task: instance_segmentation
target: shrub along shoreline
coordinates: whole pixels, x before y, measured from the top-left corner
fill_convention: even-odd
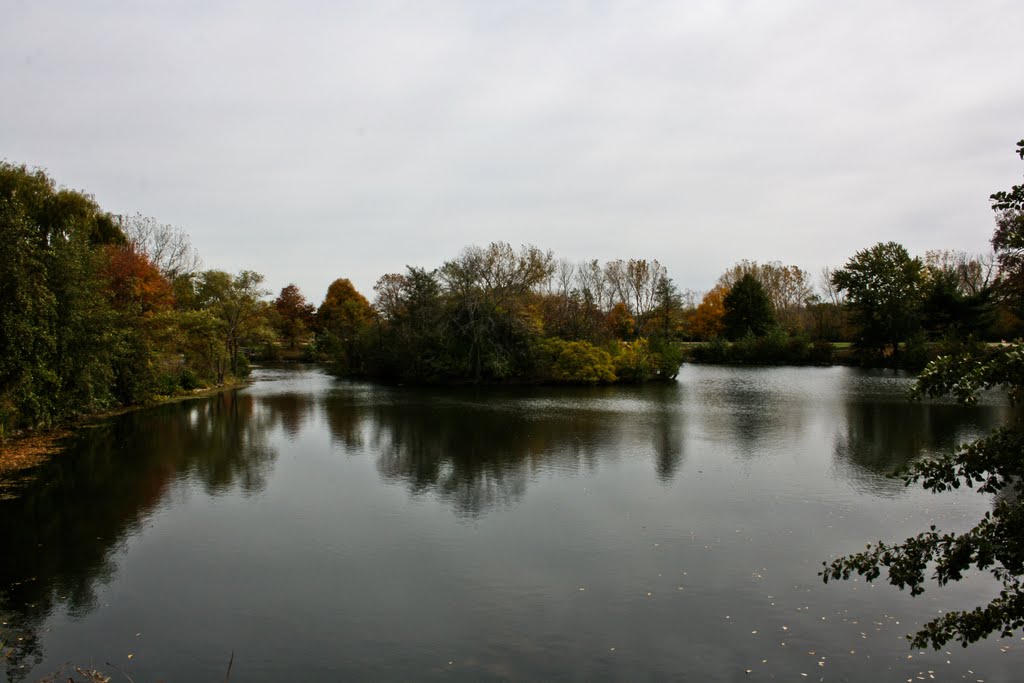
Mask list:
[[[706,342],[653,343],[645,337],[629,342],[620,341],[601,347],[583,340],[543,339],[536,350],[532,374],[479,381],[468,378],[418,378],[408,382],[396,378],[364,376],[358,378],[391,385],[461,386],[471,384],[490,386],[514,385],[601,385],[675,381],[683,364],[765,367],[818,367],[841,366],[918,370],[940,355],[954,355],[969,350],[980,353],[987,345],[976,342],[934,342],[903,345],[899,356],[866,356],[849,343],[835,343],[787,335],[778,330],[759,337],[750,335],[731,342],[719,337]],[[21,484],[25,474],[63,451],[62,441],[87,425],[125,413],[166,404],[210,396],[248,386],[252,380],[228,378],[223,384],[191,389],[177,388],[174,394],[151,396],[139,403],[72,416],[61,423],[7,435],[0,443],[0,497]],[[352,378],[355,374],[331,362],[321,363],[333,375]]]
[[[810,341],[805,338],[789,337],[779,334],[771,334],[761,337],[748,336],[732,342],[719,338],[706,342],[682,343],[684,363],[761,366],[845,366],[852,367],[902,369],[917,372],[940,356],[955,356],[965,353],[981,354],[998,343],[978,341],[972,338],[962,339],[951,338],[934,341],[914,339],[899,345],[896,353],[878,351],[870,354],[855,344],[846,342]]]
[[[212,396],[251,385],[250,379],[228,381],[221,385],[181,391],[172,395],[152,397],[145,402],[76,416],[61,424],[30,430],[25,430],[8,436],[0,442],[0,497],[23,482],[23,475],[64,451],[65,447],[62,442],[80,429],[100,421],[131,412],[163,405]]]
[[[793,337],[781,332],[774,332],[758,337],[750,335],[731,342],[719,337],[706,342],[688,345],[687,360],[695,363],[712,364],[774,365],[806,365],[823,366],[846,363],[837,362],[849,357],[838,353],[831,342],[820,340],[810,341],[802,337]]]

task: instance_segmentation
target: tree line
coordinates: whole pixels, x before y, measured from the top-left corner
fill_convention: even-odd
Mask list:
[[[1011,292],[1019,269],[1007,261],[1008,252],[993,240],[994,252],[973,255],[957,251],[927,251],[923,257],[912,257],[903,245],[893,242],[880,243],[856,252],[840,269],[823,268],[817,290],[807,272],[795,266],[743,261],[722,275],[690,316],[690,338],[712,341],[697,353],[704,360],[741,357],[744,349],[761,348],[763,353],[752,360],[771,360],[766,351],[790,349],[790,360],[831,360],[835,347],[824,342],[850,342],[853,353],[851,358],[865,365],[898,365],[917,368],[939,353],[958,349],[964,345],[1017,337],[1022,332],[1022,312]]]
[[[103,211],[89,194],[60,187],[43,171],[4,162],[0,164],[0,298],[0,439],[25,429],[53,425],[82,414],[98,412],[212,384],[221,384],[246,373],[246,360],[240,349],[254,339],[274,337],[265,317],[265,292],[260,274],[247,271],[234,275],[214,270],[200,270],[200,259],[183,231],[140,216],[119,216]]]
[[[90,413],[245,377],[251,358],[285,356],[327,361],[338,374],[402,382],[552,382],[595,383],[673,379],[684,358],[715,362],[832,362],[836,342],[851,342],[860,362],[921,364],[934,349],[1018,336],[1021,330],[1022,259],[1015,235],[1019,214],[1001,212],[991,255],[936,251],[914,258],[897,243],[882,243],[855,253],[843,267],[823,272],[817,282],[799,266],[742,260],[723,273],[707,293],[680,290],[658,260],[636,259],[572,262],[529,244],[518,248],[503,242],[470,247],[433,269],[413,265],[378,278],[370,302],[346,277],[335,280],[317,307],[292,283],[271,300],[260,273],[206,270],[184,231],[140,215],[120,216],[103,211],[89,194],[59,187],[44,171],[3,162],[0,169],[0,319],[0,436]]]
[[[318,341],[327,340],[326,350],[338,349],[333,356],[342,371],[368,374],[396,381],[545,381],[587,383],[675,378],[681,363],[680,350],[669,342],[676,336],[672,316],[680,306],[677,290],[660,262],[635,259],[572,264],[534,246],[515,247],[499,241],[484,247],[472,246],[434,270],[409,266],[404,273],[391,273],[377,279],[374,306],[359,298],[362,327],[336,324],[324,317]],[[347,338],[348,344],[331,346],[332,339]]]
[[[433,270],[410,266],[402,273],[385,274],[376,282],[372,304],[344,278],[333,283],[323,304],[308,320],[314,355],[330,360],[339,373],[413,382],[470,381],[543,381],[589,383],[674,378],[683,358],[707,362],[832,363],[839,347],[848,359],[863,364],[920,367],[937,354],[1021,334],[1021,311],[1013,295],[1018,270],[1007,249],[993,241],[998,250],[986,256],[936,250],[914,258],[899,243],[881,243],[855,253],[841,269],[824,269],[817,288],[808,272],[794,265],[740,261],[721,275],[715,286],[701,297],[678,288],[658,260],[568,261],[529,245],[516,249],[502,242],[470,247]]]

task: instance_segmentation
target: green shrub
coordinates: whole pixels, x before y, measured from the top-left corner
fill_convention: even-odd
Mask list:
[[[184,390],[191,391],[200,388],[202,385],[198,376],[193,370],[186,368],[180,374],[178,382],[180,387]]]
[[[748,335],[730,344],[721,339],[715,339],[691,349],[691,357],[695,362],[704,363],[765,365],[787,365],[830,364],[833,359],[833,351],[831,343],[820,339],[811,344],[806,337],[799,335],[791,336],[781,329],[775,329],[768,334],[760,337]]]
[[[248,377],[251,372],[251,364],[248,358],[245,354],[239,353],[237,357],[236,366],[236,370],[237,378],[240,379]]]
[[[641,382],[649,379],[655,374],[661,363],[661,358],[651,351],[648,339],[642,338],[631,342],[617,342],[613,359],[615,373],[621,381]]]
[[[675,379],[683,362],[684,358],[682,347],[680,345],[658,338],[650,340],[650,347],[656,356],[658,362],[654,368],[655,374],[659,377],[667,379]]]
[[[179,379],[173,375],[167,374],[163,374],[156,378],[154,385],[154,393],[159,396],[172,396],[179,392]]]
[[[723,337],[715,337],[708,341],[708,342],[691,347],[691,357],[694,362],[712,364],[729,362],[729,353],[730,345]]]
[[[554,337],[543,339],[537,346],[534,352],[536,360],[536,373],[540,379],[579,384],[593,384],[616,381],[616,377],[611,355],[607,352],[586,341],[567,341]]]

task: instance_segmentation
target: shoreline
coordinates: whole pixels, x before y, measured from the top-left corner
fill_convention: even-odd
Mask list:
[[[72,421],[48,428],[26,432],[12,437],[0,444],[0,498],[19,483],[24,481],[23,476],[26,472],[42,464],[63,452],[64,447],[60,442],[91,424],[139,410],[210,396],[251,385],[253,380],[245,379],[213,387],[198,389],[186,394],[162,397],[150,402],[121,407],[80,416]]]
[[[0,442],[0,498],[23,481],[23,474],[61,453],[65,447],[59,442],[71,436],[78,430],[100,421],[139,410],[210,396],[251,385],[253,380],[249,378],[213,387],[195,390],[189,393],[162,397],[151,402],[121,407],[81,416],[72,421],[46,429],[29,431]],[[618,381],[594,385],[521,379],[486,382],[475,382],[471,380],[431,382],[412,382],[392,381],[378,377],[365,376],[354,378],[394,387],[417,386],[447,387],[546,386],[619,386],[649,383],[659,384],[674,381],[666,377],[653,377],[643,381]],[[691,357],[686,358],[682,365],[718,365],[736,367],[863,367],[847,354],[834,357],[829,363],[769,363],[696,360]],[[301,364],[306,362],[293,359],[285,359],[262,364],[271,366],[276,363]],[[329,364],[313,363],[327,368]]]

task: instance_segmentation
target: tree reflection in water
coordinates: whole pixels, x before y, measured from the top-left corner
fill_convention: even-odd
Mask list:
[[[853,395],[845,404],[842,427],[834,436],[834,465],[838,473],[860,492],[889,496],[898,495],[905,490],[903,478],[891,476],[915,458],[947,452],[1005,422],[1008,409],[995,409],[991,406],[964,406],[949,404],[888,400]]]
[[[721,472],[737,472],[729,463],[774,469],[777,459],[810,435],[814,437],[806,462],[819,463],[832,452],[830,479],[849,482],[856,491],[895,497],[903,491],[902,481],[885,475],[912,458],[950,448],[1005,418],[1005,408],[910,403],[902,399],[910,378],[880,378],[845,369],[801,371],[783,369],[703,368],[684,374],[679,384],[632,387],[502,387],[443,389],[390,388],[331,379],[316,369],[273,372],[247,390],[126,415],[82,431],[71,441],[70,452],[37,469],[36,477],[12,499],[0,501],[0,530],[6,543],[0,570],[0,619],[15,650],[6,663],[12,680],[43,658],[39,633],[52,613],[84,615],[96,606],[98,587],[115,579],[117,551],[173,493],[255,496],[266,488],[278,462],[278,450],[293,454],[322,437],[333,445],[325,454],[342,452],[353,458],[370,458],[382,480],[405,487],[411,495],[435,497],[460,517],[475,519],[493,509],[516,507],[536,480],[587,473],[633,459],[665,486],[675,483],[689,456],[700,462],[722,464]],[[783,470],[783,476],[799,477],[799,471]]]
[[[457,514],[474,518],[494,506],[510,506],[522,499],[530,478],[544,471],[569,471],[595,467],[600,459],[609,457],[610,446],[620,442],[627,451],[635,448],[637,430],[653,449],[655,471],[660,481],[670,481],[683,459],[683,420],[679,407],[680,386],[569,388],[492,388],[481,390],[460,389],[435,391],[377,388],[367,393],[354,383],[328,394],[322,403],[332,439],[351,453],[367,450],[377,458],[377,470],[386,481],[405,483],[414,496],[430,493],[451,504]]]
[[[815,397],[800,394],[798,381],[787,382],[779,379],[779,369],[715,367],[700,375],[700,379],[689,388],[692,397],[688,402],[699,414],[699,423],[693,427],[722,450],[732,449],[743,458],[757,458],[769,451],[771,445],[803,431],[817,407]]]
[[[135,534],[178,482],[197,484],[212,495],[236,489],[249,496],[262,490],[277,453],[266,443],[267,425],[255,399],[243,392],[231,391],[206,399],[164,406],[150,411],[131,413],[86,429],[69,440],[67,452],[40,466],[16,496],[0,501],[0,536],[4,541],[4,561],[0,563],[0,622],[8,624],[0,634],[12,647],[5,662],[8,678],[16,680],[42,658],[38,632],[48,616],[61,608],[73,616],[85,615],[96,606],[96,589],[112,580],[116,566],[112,556],[128,536]]]
[[[523,497],[530,476],[543,468],[574,470],[596,461],[598,446],[609,438],[606,433],[615,429],[615,420],[597,411],[575,411],[570,418],[556,410],[537,413],[517,409],[503,401],[493,406],[467,405],[456,400],[384,404],[375,406],[368,416],[373,450],[378,454],[377,469],[385,480],[405,482],[413,493],[419,495],[429,492],[450,503],[458,514],[473,517],[494,506],[512,505]]]

